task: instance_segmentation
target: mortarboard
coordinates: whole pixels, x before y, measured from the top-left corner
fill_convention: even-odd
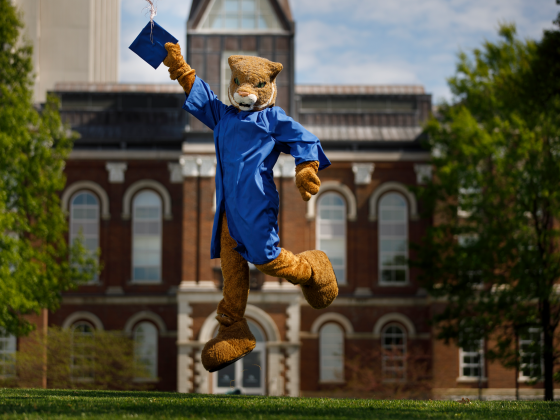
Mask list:
[[[167,56],[168,53],[164,46],[168,42],[176,43],[179,41],[154,21],[153,22],[153,31],[151,27],[152,23],[150,22],[145,26],[138,36],[129,47],[129,48],[154,68],[156,70]]]

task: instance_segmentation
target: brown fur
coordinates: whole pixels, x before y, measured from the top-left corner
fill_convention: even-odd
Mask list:
[[[166,42],[165,47],[168,52],[168,56],[164,59],[163,64],[169,68],[169,71],[171,80],[177,80],[187,94],[189,94],[195,81],[195,70],[188,65],[181,54],[181,50],[179,44],[167,43]]]
[[[252,56],[247,56],[236,55],[228,57],[228,62],[232,72],[232,76],[229,88],[230,102],[235,92],[239,93],[243,92],[256,95],[257,99],[253,109],[255,111],[274,106],[277,94],[276,79],[277,76],[283,68],[282,64],[273,62],[263,58]],[[257,86],[262,82],[266,83],[264,87],[260,88]],[[237,78],[239,82],[239,86],[235,81]],[[239,109],[233,101],[231,103]]]
[[[317,194],[321,185],[321,182],[317,175],[319,165],[319,161],[303,162],[296,166],[296,185],[304,201],[309,201],[312,195]]]
[[[338,287],[336,277],[330,261],[325,253],[317,250],[304,252],[296,255],[282,248],[280,255],[275,260],[263,265],[256,265],[257,269],[266,274],[275,277],[284,278],[293,284],[299,284],[306,300],[314,309],[322,309],[328,307],[338,295]]]

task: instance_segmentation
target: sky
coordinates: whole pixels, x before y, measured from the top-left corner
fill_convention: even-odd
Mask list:
[[[434,103],[452,98],[445,79],[454,74],[458,52],[480,47],[485,40],[496,41],[498,24],[502,22],[515,23],[520,37],[539,40],[544,29],[551,28],[560,8],[554,0],[315,0],[290,0],[296,27],[296,84],[420,84],[432,95]],[[127,48],[149,20],[145,0],[122,0],[119,81],[125,83],[170,83],[166,67],[161,65],[156,71]],[[180,45],[185,46],[186,22],[192,0],[157,0],[158,14],[155,20],[179,40]]]

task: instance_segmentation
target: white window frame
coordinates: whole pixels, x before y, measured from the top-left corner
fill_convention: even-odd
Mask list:
[[[347,232],[347,203],[344,196],[337,192],[333,191],[326,191],[318,197],[317,202],[315,230],[316,230],[316,249],[321,251],[321,240],[335,239],[339,238],[327,235],[321,233],[321,223],[328,222],[333,225],[342,225],[344,230],[343,239],[344,243],[343,248],[343,262],[342,269],[344,278],[342,279],[337,278],[338,285],[341,286],[348,285],[347,266],[348,247]],[[329,195],[335,195],[342,200],[343,205],[342,209],[343,215],[343,219],[339,221],[340,220],[325,219],[325,222],[321,218],[321,201]]]
[[[484,342],[484,340],[478,340],[478,350],[474,351],[466,351],[462,348],[459,348],[459,376],[457,379],[458,382],[476,382],[480,381],[483,382],[487,381],[485,374]],[[475,368],[479,368],[480,372],[479,376],[464,375],[464,367]],[[465,363],[464,360],[465,357],[476,357],[477,355],[479,358],[479,364]]]
[[[228,94],[228,90],[230,85],[231,79],[231,70],[229,65],[228,58],[233,55],[257,56],[258,55],[257,51],[223,51],[221,59],[221,70],[220,74],[221,82],[221,89],[220,100],[226,105],[231,105]]]
[[[17,338],[13,335],[5,335],[4,329],[0,327],[0,379],[6,379],[15,377],[15,366],[17,346]],[[13,372],[11,373],[5,373],[7,372]]]
[[[159,331],[157,327],[154,323],[147,321],[139,321],[135,326],[133,330],[134,350],[134,355],[135,363],[138,363],[138,360],[142,355],[138,353],[140,345],[138,342],[138,329],[144,325],[148,325],[155,330],[155,343],[146,343],[145,340],[142,344],[152,348],[151,354],[149,354],[151,368],[152,369],[148,368],[150,376],[148,377],[135,378],[135,382],[148,382],[157,381],[158,377],[158,371]]]
[[[320,372],[320,383],[345,383],[345,352],[344,354],[345,340],[344,329],[339,324],[332,322],[327,322],[320,327],[319,334],[319,350]],[[340,340],[340,354],[334,354],[331,352],[327,352],[322,339],[326,338],[324,328],[334,326],[338,329],[336,334],[339,334]],[[324,365],[328,359],[340,362],[340,370],[339,374],[340,378],[334,379],[326,373],[328,371],[336,371],[336,368]],[[337,376],[336,372],[332,376]],[[336,343],[333,347],[338,346]],[[328,334],[333,335],[333,332]]]
[[[74,200],[81,194],[87,194],[91,196],[95,199],[96,203],[96,211],[97,215],[96,219],[97,231],[95,235],[97,239],[98,249],[100,249],[100,212],[101,208],[100,201],[99,197],[94,193],[88,190],[80,190],[73,194],[70,200],[70,211],[69,222],[70,226],[69,233],[69,242],[71,246],[75,236],[76,236],[80,233],[74,230],[74,225],[75,221],[74,214]],[[99,275],[95,274],[93,279],[84,284],[90,285],[99,284]],[[89,237],[93,237],[93,235],[83,232],[84,239],[87,239]],[[93,207],[93,205],[76,205],[84,208]],[[94,220],[92,219],[77,219],[80,220]]]
[[[248,324],[254,328],[256,328],[263,340],[257,340],[255,348],[251,353],[233,364],[235,371],[235,379],[231,385],[226,387],[222,387],[218,386],[218,376],[219,372],[212,373],[212,383],[213,393],[218,394],[224,394],[238,388],[243,395],[266,395],[266,374],[267,362],[266,337],[262,328],[255,321],[247,320]],[[244,387],[241,383],[243,376],[243,362],[245,358],[256,352],[260,352],[261,354],[260,376],[260,387]],[[214,335],[217,333],[217,329]]]
[[[520,333],[519,340],[519,359],[520,363],[518,381],[521,382],[528,382],[536,379],[533,377],[523,375],[523,369],[525,365],[521,362],[524,354],[523,349],[523,344],[532,344],[533,340],[522,339]],[[544,339],[541,328],[535,327],[530,327],[528,331],[529,334],[540,334],[540,344],[542,348]],[[540,363],[541,377],[544,370],[544,362],[543,357],[541,352]],[[535,364],[531,364],[530,367],[532,370]],[[542,377],[537,379],[541,382]]]
[[[406,382],[407,372],[407,332],[405,328],[399,324],[392,323],[385,325],[381,333],[382,365],[382,374],[384,382]],[[395,327],[400,329],[402,333],[403,342],[400,346],[402,351],[402,356],[386,355],[384,350],[390,350],[388,346],[385,345],[385,338],[388,333],[387,330],[392,327]],[[386,362],[390,360],[402,360],[402,369],[398,369],[386,366]],[[402,371],[402,378],[386,378],[386,373],[390,371]]]
[[[132,238],[131,249],[132,253],[131,258],[131,283],[136,284],[162,284],[162,265],[163,243],[163,224],[162,220],[163,206],[163,201],[161,196],[156,191],[149,189],[142,189],[136,193],[132,199],[132,223],[131,230]],[[160,209],[158,221],[158,227],[160,238],[159,267],[158,276],[158,280],[146,280],[136,279],[134,273],[134,241],[135,235],[134,228],[134,224],[136,220],[136,210],[135,199],[141,194],[147,192],[154,194],[159,199],[159,209]]]
[[[393,281],[384,281],[382,274],[383,269],[382,260],[382,253],[381,242],[383,238],[391,239],[391,235],[381,235],[381,228],[383,223],[382,218],[382,203],[385,198],[390,195],[397,195],[404,201],[405,205],[404,209],[405,213],[405,234],[404,236],[405,248],[404,256],[407,261],[409,257],[409,230],[410,226],[409,219],[409,203],[404,195],[399,192],[393,191],[389,191],[381,196],[378,202],[378,271],[378,284],[381,286],[387,286],[396,287],[407,286],[410,284],[409,277],[409,269],[408,264],[404,265],[405,275],[405,280],[401,282]],[[401,237],[393,237],[396,239],[404,239]]]
[[[78,321],[71,326],[71,351],[70,370],[71,380],[79,382],[93,382],[95,377],[95,372],[93,371],[91,376],[74,376],[73,372],[76,368],[74,363],[76,356],[75,354],[74,339],[75,330],[81,325],[86,325],[91,328],[93,340],[95,340],[95,328],[90,322],[81,320],[82,321]],[[76,357],[83,358],[88,358],[88,355],[80,355]],[[91,357],[95,357],[94,353]]]

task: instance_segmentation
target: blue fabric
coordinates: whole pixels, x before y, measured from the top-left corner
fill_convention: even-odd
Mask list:
[[[183,108],[197,118],[214,131],[214,137],[217,161],[216,176],[216,211],[212,233],[211,258],[220,258],[220,237],[218,229],[222,213],[226,212],[229,230],[238,245],[236,249],[246,260],[254,264],[265,264],[275,259],[280,254],[278,231],[279,196],[273,179],[273,168],[281,152],[291,154],[295,159],[296,165],[308,161],[319,161],[319,170],[328,167],[330,163],[323,151],[319,139],[290,117],[278,106],[259,111],[240,111],[233,106],[226,106],[220,101],[205,82],[197,77]]]
[[[153,24],[153,33],[150,22],[144,27],[138,36],[129,47],[129,48],[154,68],[156,70],[166,57],[168,53],[165,47],[165,43],[170,42],[175,44],[179,41],[170,34],[154,21]]]

